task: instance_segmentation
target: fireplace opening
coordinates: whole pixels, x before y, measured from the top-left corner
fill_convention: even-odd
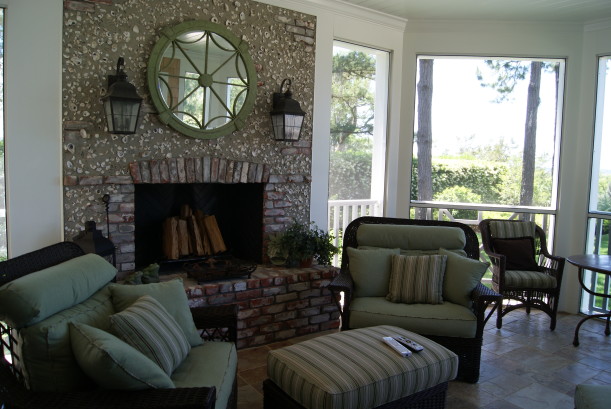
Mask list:
[[[205,214],[215,216],[221,234],[230,255],[237,258],[258,263],[262,263],[264,183],[241,183],[233,184],[201,183],[199,184],[135,184],[135,258],[136,268],[141,268],[153,263],[163,263],[168,260],[164,257],[163,247],[163,224],[166,219],[180,216],[182,206],[187,205],[194,211],[199,210]]]

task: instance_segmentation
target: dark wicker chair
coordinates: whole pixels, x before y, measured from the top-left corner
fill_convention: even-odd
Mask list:
[[[350,266],[347,248],[360,246],[357,240],[357,229],[364,224],[386,224],[432,226],[443,226],[460,228],[464,232],[466,239],[465,251],[468,257],[479,260],[479,243],[476,235],[470,227],[464,224],[456,222],[404,219],[380,217],[362,217],[354,220],[347,227],[344,233],[341,270],[339,276],[330,284],[329,288],[335,295],[344,292],[344,306],[339,306],[341,314],[341,330],[350,330],[350,306],[353,289],[353,282],[350,273]],[[473,291],[471,295],[472,301],[472,310],[477,320],[477,328],[474,338],[466,338],[421,334],[442,345],[457,354],[459,358],[459,367],[457,379],[473,383],[479,380],[482,341],[484,327],[497,305],[502,299],[501,295],[491,290],[480,283]],[[490,306],[494,307],[486,315],[486,310]]]
[[[74,408],[83,409],[121,408],[130,409],[142,408],[151,409],[189,409],[214,408],[216,392],[215,387],[162,389],[135,391],[97,390],[66,392],[30,392],[24,385],[22,377],[15,363],[19,361],[16,331],[0,321],[0,326],[2,358],[0,358],[0,407],[7,409],[58,408],[65,409]],[[0,263],[0,285],[33,272],[56,265],[62,262],[84,254],[83,250],[73,242],[62,242]],[[237,342],[237,305],[215,307],[203,307],[191,309],[196,326],[202,332],[202,338]],[[234,382],[232,395],[227,408],[237,408],[237,382]]]
[[[551,318],[550,329],[554,330],[556,326],[556,320],[560,290],[565,260],[564,258],[551,255],[547,248],[545,233],[541,227],[534,225],[534,245],[535,259],[538,263],[538,272],[554,277],[556,285],[543,288],[539,287],[510,286],[506,281],[506,255],[499,254],[494,250],[493,238],[517,238],[509,236],[495,237],[492,227],[494,222],[506,223],[510,226],[514,226],[513,230],[522,231],[514,227],[519,227],[518,223],[531,223],[518,220],[487,219],[480,222],[479,226],[481,232],[483,247],[491,262],[493,288],[502,295],[504,300],[512,300],[516,303],[501,303],[498,309],[497,322],[497,328],[502,328],[502,318],[511,311],[524,307],[529,314],[532,307],[544,312]]]

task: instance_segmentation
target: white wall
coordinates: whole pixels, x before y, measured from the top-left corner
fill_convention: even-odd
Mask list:
[[[63,230],[61,152],[61,114],[62,20],[63,2],[59,0],[0,0],[6,6],[5,23],[5,135],[8,256],[13,257],[61,240]]]

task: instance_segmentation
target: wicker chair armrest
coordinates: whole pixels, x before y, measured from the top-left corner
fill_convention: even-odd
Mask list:
[[[191,308],[191,310],[196,328],[201,329],[212,330],[214,331],[206,331],[209,333],[219,333],[216,331],[226,328],[228,329],[228,341],[233,342],[237,342],[237,322],[238,306],[234,304],[228,305],[197,307]]]
[[[481,338],[483,335],[484,327],[496,309],[502,305],[502,295],[492,290],[485,286],[480,281],[471,294],[471,298],[473,302],[472,308],[477,318],[476,338]],[[494,307],[486,315],[486,313],[489,306]]]
[[[474,304],[480,304],[484,302],[494,302],[502,300],[502,295],[487,287],[480,282],[471,293],[471,298]]]
[[[334,278],[332,282],[328,285],[328,289],[337,294],[343,291],[344,293],[344,305],[349,305],[354,286],[353,280],[350,274],[344,270],[341,270],[339,275]]]

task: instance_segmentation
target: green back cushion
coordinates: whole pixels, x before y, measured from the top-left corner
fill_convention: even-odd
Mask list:
[[[174,384],[166,373],[157,365],[139,351],[108,332],[83,324],[70,324],[70,336],[72,349],[78,363],[85,373],[103,388],[118,390],[138,390],[152,388],[173,388]]]
[[[471,306],[471,298],[470,294],[480,281],[489,266],[489,263],[484,263],[477,260],[461,256],[445,249],[440,249],[438,254],[447,256],[446,271],[444,278],[443,291],[443,298],[447,301],[469,307]]]
[[[353,297],[387,296],[388,292],[389,281],[391,266],[391,256],[394,254],[399,254],[399,249],[359,249],[348,247],[347,249],[349,260],[350,273],[354,282],[354,292]]]
[[[94,386],[92,380],[82,371],[75,358],[71,348],[69,328],[69,323],[81,323],[105,330],[109,329],[109,317],[114,311],[108,287],[104,287],[86,301],[62,311],[36,324],[21,329],[18,333],[18,353],[22,358],[22,367],[27,384],[33,391],[63,391],[80,390]]]
[[[145,295],[150,295],[162,305],[165,309],[176,321],[183,331],[191,346],[202,345],[202,340],[195,326],[182,280],[176,279],[166,282],[138,285],[129,285],[113,284],[109,285],[112,296],[113,303],[117,312],[123,311],[130,306],[139,298]]]
[[[357,241],[359,246],[368,246],[388,248],[399,248],[405,250],[437,250],[440,248],[445,248],[451,250],[456,250],[463,249],[466,243],[464,232],[460,228],[443,226],[390,225],[382,224],[364,224],[359,227],[357,231]]]
[[[117,269],[101,257],[94,254],[87,254],[64,262],[52,267],[23,276],[0,287],[0,319],[14,328],[20,328],[35,324],[56,313],[84,301],[112,280],[116,275]]]
[[[407,256],[393,255],[391,261],[391,271],[389,287],[387,298],[390,302],[398,303],[415,304],[419,303],[426,304],[441,304],[443,301],[442,294],[443,278],[445,273],[447,256],[437,255]]]
[[[157,364],[167,375],[171,375],[175,368],[180,365],[189,352],[191,348],[181,328],[160,303],[150,296],[146,295],[140,298],[128,308],[110,317],[111,329],[122,339]]]

